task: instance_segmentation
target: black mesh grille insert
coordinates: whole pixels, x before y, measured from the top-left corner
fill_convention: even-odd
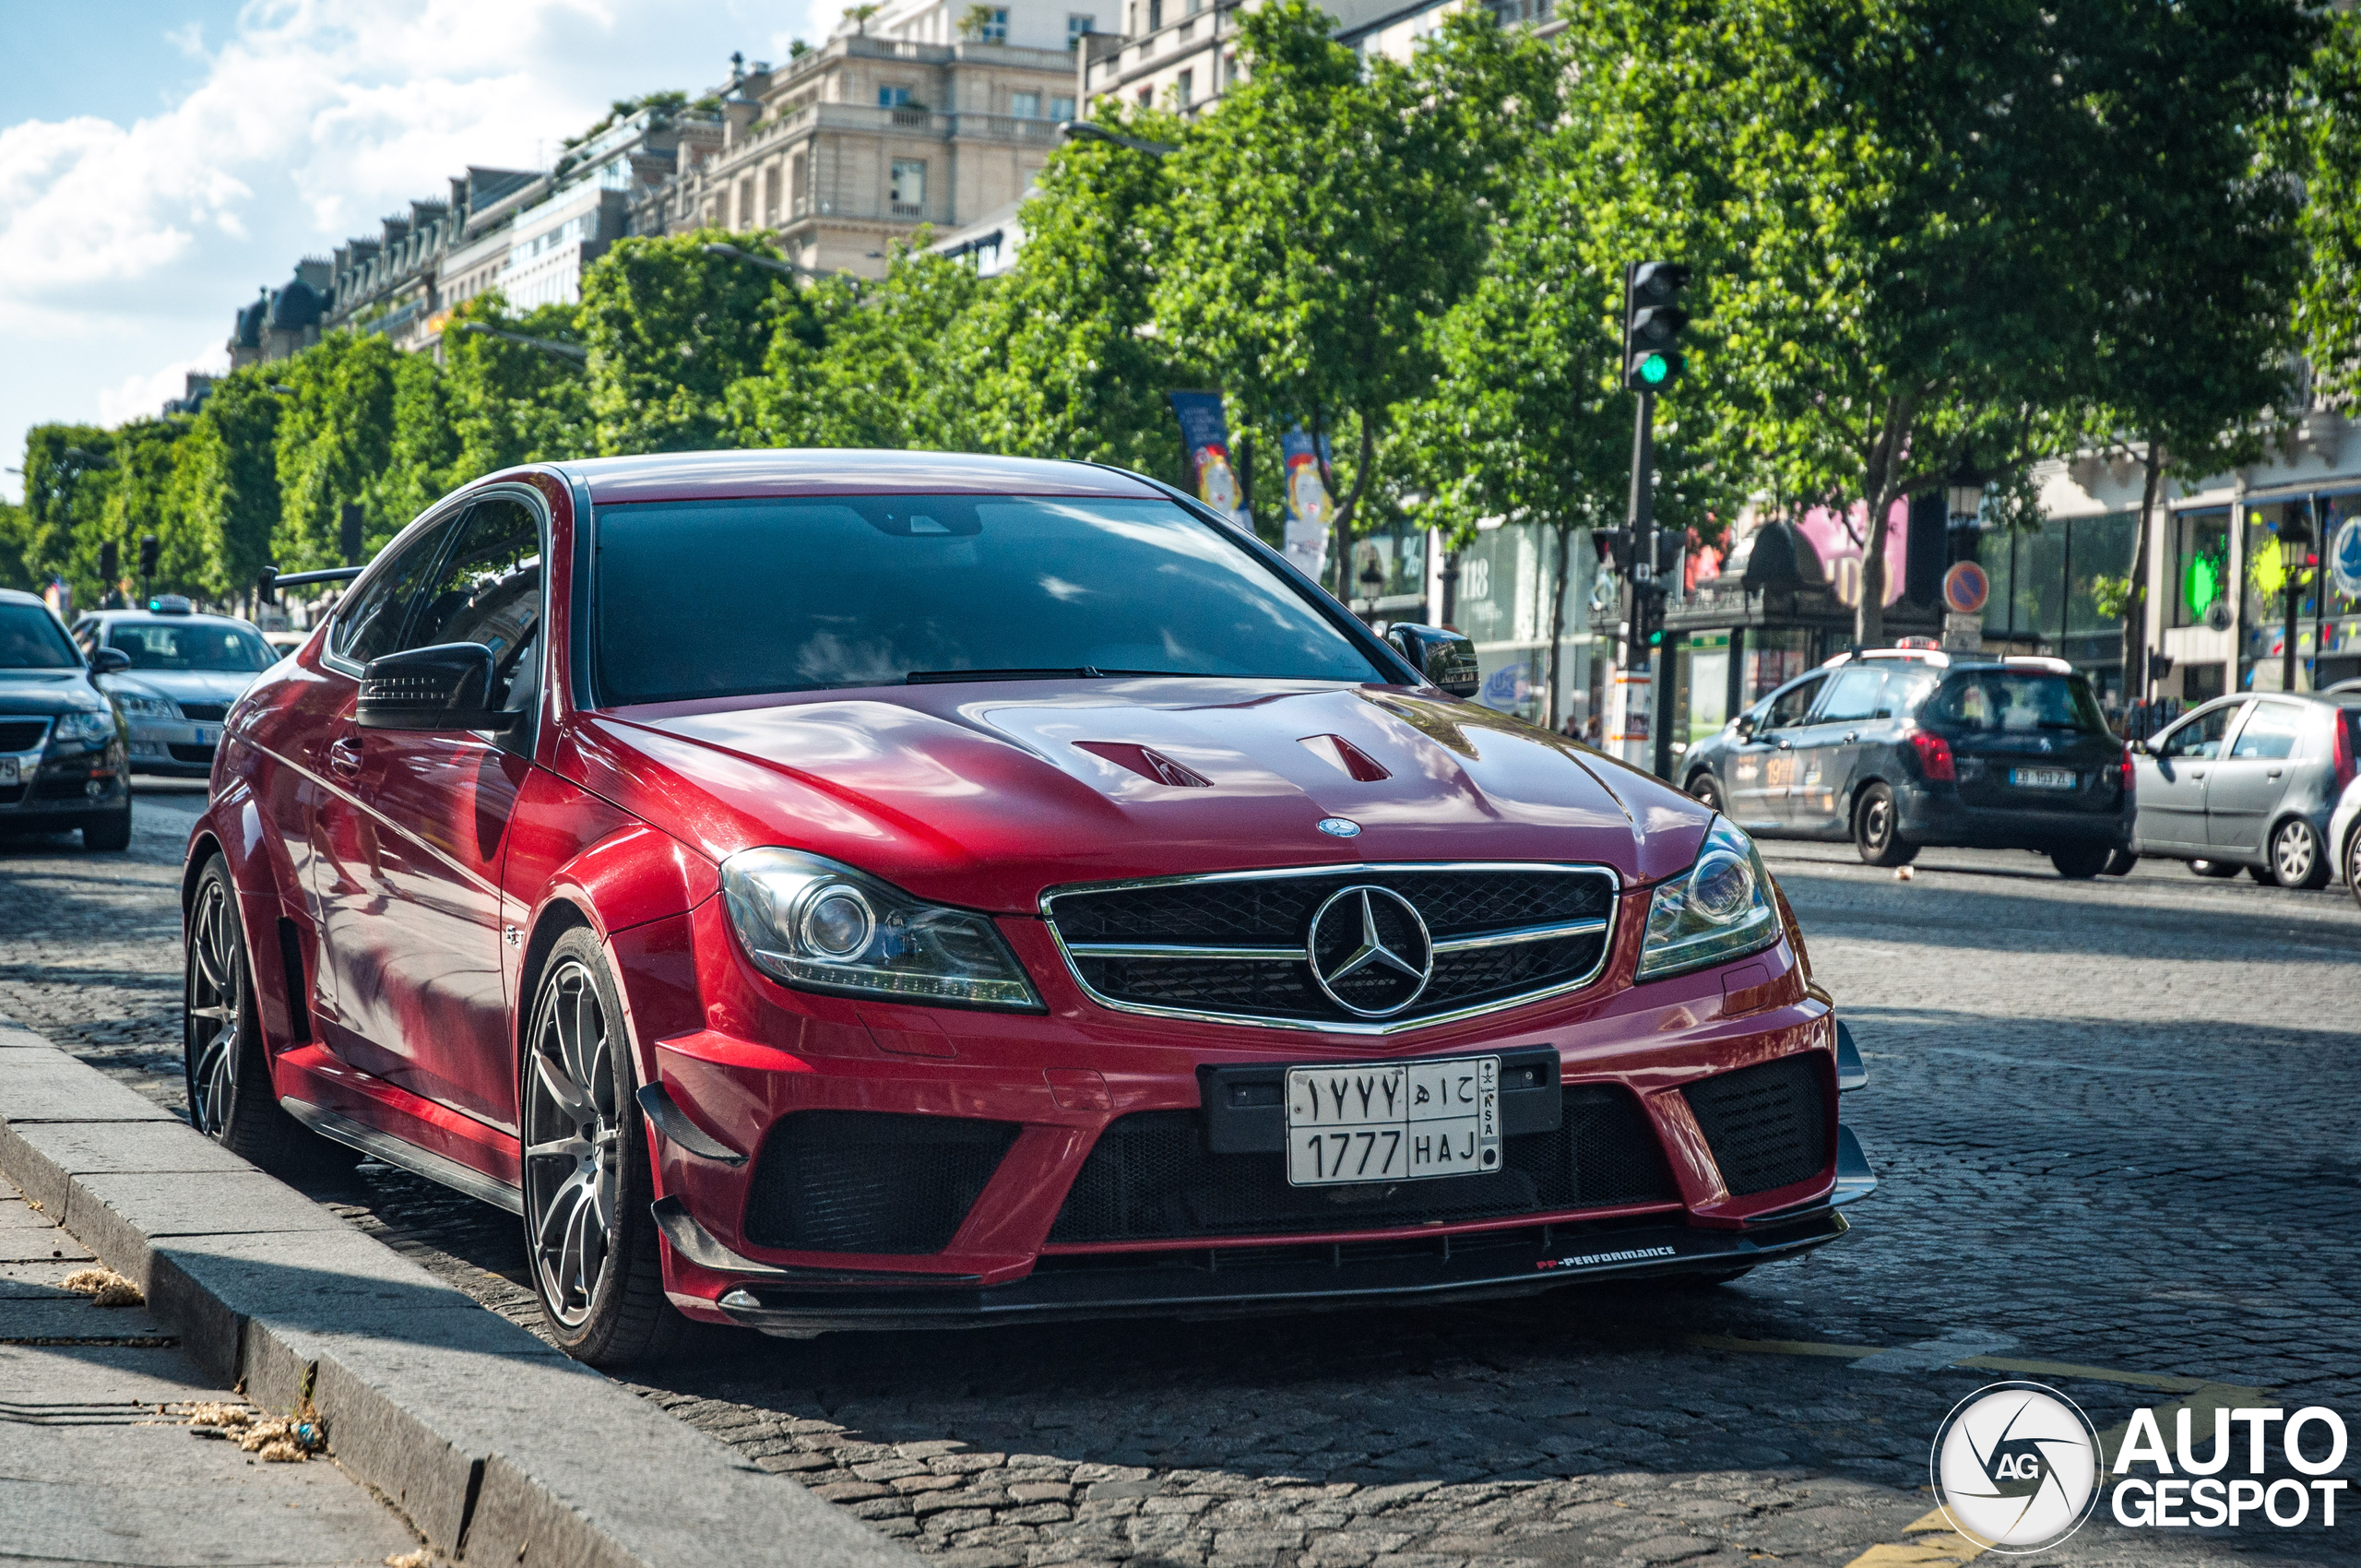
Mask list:
[[[184,716],[190,720],[219,721],[225,718],[228,705],[224,703],[184,702],[178,704]]]
[[[1560,1129],[1503,1139],[1504,1169],[1497,1173],[1399,1182],[1389,1188],[1298,1188],[1287,1184],[1283,1154],[1215,1154],[1207,1145],[1199,1111],[1142,1111],[1118,1119],[1102,1134],[1071,1190],[1048,1239],[1052,1242],[1092,1242],[1380,1229],[1430,1220],[1461,1221],[1671,1200],[1678,1197],[1653,1130],[1637,1100],[1621,1088],[1598,1085],[1567,1086]]]
[[[753,1176],[744,1230],[749,1241],[770,1249],[915,1255],[940,1252],[947,1245],[1020,1132],[1016,1123],[899,1113],[813,1111],[783,1116],[765,1140]]]
[[[1703,1079],[1683,1089],[1731,1194],[1742,1197],[1804,1181],[1820,1173],[1829,1161],[1828,1113],[1821,1069],[1815,1055],[1800,1054]]]
[[[1330,896],[1350,885],[1381,885],[1400,894],[1416,908],[1436,942],[1610,915],[1614,884],[1603,872],[1504,870],[1352,870],[1058,894],[1050,915],[1064,942],[1255,946],[1302,949],[1314,913]],[[1108,1000],[1226,1015],[1323,1021],[1353,1018],[1321,992],[1303,961],[1222,958],[1074,956],[1083,980]],[[1435,955],[1432,978],[1415,1004],[1392,1017],[1406,1022],[1501,1001],[1580,980],[1598,968],[1608,936],[1597,933]]]
[[[170,742],[169,749],[173,760],[184,764],[202,764],[209,766],[215,758],[216,747],[209,745],[194,745]]]
[[[44,719],[0,719],[0,753],[22,753],[33,750],[42,745],[48,721]]]

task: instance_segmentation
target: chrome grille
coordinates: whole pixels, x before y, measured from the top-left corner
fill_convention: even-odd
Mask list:
[[[1382,1033],[1524,1002],[1585,985],[1597,977],[1611,942],[1617,878],[1606,868],[1537,864],[1409,864],[1228,873],[1060,888],[1044,895],[1041,906],[1078,980],[1097,1001],[1121,1010],[1345,1032]],[[1430,941],[1430,974],[1414,1002],[1393,1012],[1376,1000],[1369,970],[1323,984],[1313,973],[1311,927],[1316,914],[1336,896],[1357,887],[1386,890],[1406,901],[1423,921]],[[1324,973],[1336,968],[1335,926],[1323,922]]]

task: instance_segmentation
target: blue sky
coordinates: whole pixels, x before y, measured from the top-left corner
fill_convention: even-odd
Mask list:
[[[0,75],[0,467],[18,462],[24,428],[50,419],[118,423],[178,393],[184,371],[219,362],[232,314],[263,285],[283,282],[299,255],[322,253],[415,197],[438,195],[469,164],[528,168],[619,98],[658,88],[704,89],[722,79],[733,48],[759,59],[782,57],[789,35],[819,39],[845,0],[701,0],[690,6],[650,0],[0,0],[10,67]],[[0,494],[18,498],[20,480],[0,474]]]

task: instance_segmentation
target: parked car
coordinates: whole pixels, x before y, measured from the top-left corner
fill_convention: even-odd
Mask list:
[[[72,635],[87,654],[113,648],[129,659],[125,671],[99,679],[128,722],[130,766],[135,773],[187,778],[208,777],[229,705],[278,657],[251,624],[240,619],[195,612],[186,599],[168,595],[148,611],[96,612],[76,620]]]
[[[2348,781],[2331,814],[2327,839],[2341,878],[2356,901],[2361,903],[2361,778]],[[2361,684],[2356,684],[2356,694],[2361,694]]]
[[[130,844],[132,803],[127,783],[124,723],[92,679],[125,667],[125,655],[102,649],[87,661],[47,605],[32,594],[0,588],[0,831],[81,831],[86,849],[105,851],[122,850]]]
[[[2185,859],[2201,875],[2231,876],[2242,866],[2258,881],[2307,889],[2325,886],[2340,864],[2331,821],[2341,797],[2355,777],[2356,754],[2361,754],[2361,692],[2340,694],[2275,693],[2224,696],[2199,707],[2151,740],[2129,748],[2137,770],[2135,846],[2141,855]]]
[[[2035,658],[1964,661],[1936,649],[1875,649],[1846,654],[1775,689],[1685,755],[1684,787],[1753,835],[1852,840],[1865,862],[1883,867],[1908,864],[1926,845],[2019,849],[2047,853],[2060,874],[2080,879],[2129,867],[2130,814],[2124,755],[2084,678],[2061,660]]]
[[[1859,1067],[1748,836],[1699,802],[1572,742],[1476,706],[1473,650],[1458,635],[1405,625],[1382,641],[1252,534],[1168,486],[1099,466],[908,453],[768,451],[606,459],[513,470],[447,497],[386,547],[306,649],[265,674],[231,711],[219,788],[188,845],[186,1057],[192,1122],[265,1164],[302,1160],[314,1133],[518,1212],[551,1334],[575,1356],[611,1365],[658,1346],[682,1316],[784,1332],[1529,1291],[1591,1277],[1723,1278],[1832,1241],[1871,1177],[1835,1107]]]

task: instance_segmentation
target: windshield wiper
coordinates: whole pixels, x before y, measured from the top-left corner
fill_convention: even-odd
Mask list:
[[[909,671],[905,675],[906,683],[914,684],[999,680],[1038,680],[1077,678],[1102,679],[1102,672],[1090,667],[1065,667],[923,671]]]

